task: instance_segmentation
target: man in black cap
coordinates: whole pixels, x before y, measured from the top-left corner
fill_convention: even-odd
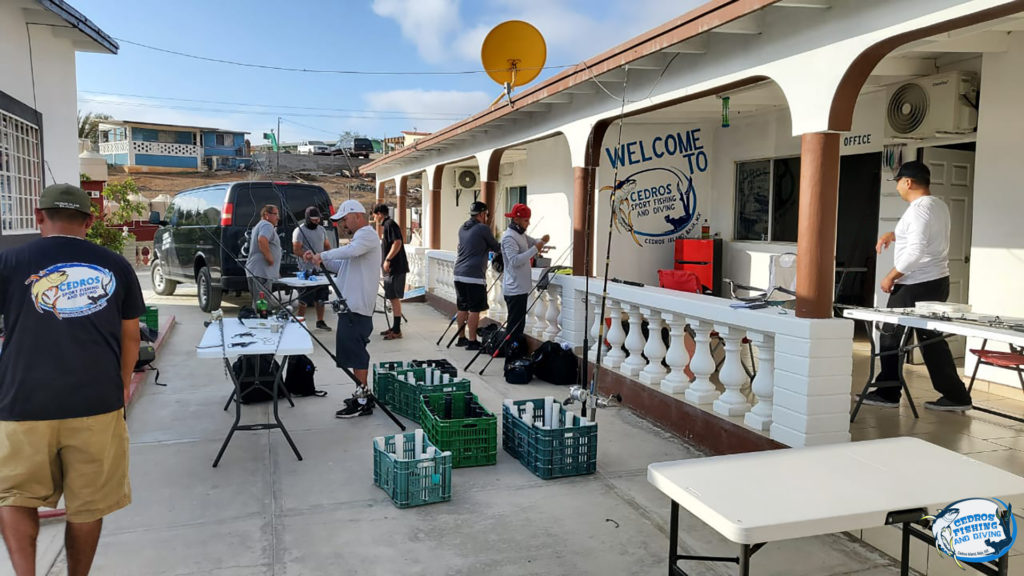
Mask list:
[[[296,227],[293,233],[293,253],[299,257],[300,267],[309,272],[316,272],[316,267],[303,259],[306,251],[316,254],[332,248],[326,229],[321,225],[322,219],[319,209],[315,206],[308,206],[305,211],[305,220],[301,225]],[[327,331],[331,331],[330,327],[325,321],[325,303],[330,296],[327,285],[312,288],[301,292],[299,299],[298,316],[304,316],[308,305],[315,305],[317,317],[316,328]]]
[[[487,291],[485,278],[488,259],[490,252],[500,253],[501,247],[487,223],[488,215],[487,204],[475,200],[470,207],[470,217],[461,227],[458,234],[459,241],[454,269],[454,284],[457,297],[458,346],[464,346],[469,350],[480,350],[481,344],[477,339],[477,330],[481,312],[488,310]],[[468,338],[465,337],[465,331],[468,325]]]
[[[56,507],[63,495],[67,521],[65,532],[68,574],[88,574],[96,550],[104,516],[131,503],[128,457],[129,439],[124,420],[125,397],[140,347],[139,317],[146,311],[135,270],[121,255],[84,239],[93,221],[88,193],[74,186],[63,184],[46,187],[33,214],[42,237],[0,253],[0,306],[7,334],[0,362],[0,525],[15,574],[36,574],[36,542],[39,530],[38,507]]]
[[[389,207],[385,204],[377,204],[373,211],[373,217],[381,232],[382,268],[385,298],[390,301],[393,315],[393,326],[381,333],[385,340],[402,339],[401,326],[402,313],[401,308],[401,301],[404,296],[406,276],[409,270],[408,261],[404,247],[404,240],[402,231],[399,226],[389,215]]]
[[[910,205],[900,219],[894,231],[881,236],[876,245],[876,252],[880,253],[890,246],[894,245],[894,266],[880,282],[882,291],[890,294],[887,306],[891,308],[912,308],[920,301],[947,301],[950,287],[948,259],[950,228],[950,213],[944,201],[930,194],[930,170],[923,162],[911,161],[903,164],[894,178],[899,196]],[[934,388],[942,395],[937,400],[925,403],[925,408],[944,411],[966,411],[972,407],[971,398],[958,374],[950,349],[944,338],[920,348]],[[881,369],[875,381],[878,388],[864,396],[864,404],[897,408],[901,397],[897,353],[881,356]],[[898,350],[904,328],[887,324],[881,328],[880,347],[881,353]],[[918,341],[924,341],[940,337],[938,332],[916,329]]]

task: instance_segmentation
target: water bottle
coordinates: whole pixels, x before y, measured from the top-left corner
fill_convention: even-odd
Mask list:
[[[268,319],[268,312],[269,306],[267,300],[265,299],[265,295],[262,291],[259,293],[259,297],[256,302],[256,310],[260,319]]]

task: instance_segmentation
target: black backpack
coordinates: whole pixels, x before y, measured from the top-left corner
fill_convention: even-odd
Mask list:
[[[312,361],[305,355],[289,356],[284,384],[290,394],[294,396],[315,396],[322,397],[327,395],[326,391],[316,389],[314,382],[314,375],[316,368]]]
[[[263,354],[256,356],[241,356],[232,365],[232,370],[239,383],[240,400],[243,404],[265,402],[273,399],[272,393],[275,375],[281,367],[272,354]],[[286,393],[284,385],[278,388],[278,398],[283,397]]]
[[[570,385],[577,383],[579,369],[578,364],[578,359],[572,351],[563,349],[557,342],[547,341],[539,346],[532,355],[534,374],[537,378],[553,384]]]
[[[515,359],[507,358],[505,362],[504,371],[504,376],[507,383],[514,384],[527,384],[532,380],[534,373],[534,368],[532,360],[528,357],[521,357]]]

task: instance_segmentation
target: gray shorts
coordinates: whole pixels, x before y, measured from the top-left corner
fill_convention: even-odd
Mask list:
[[[369,355],[367,348],[373,328],[373,322],[371,317],[362,315],[352,312],[348,312],[339,315],[336,336],[336,350],[337,366],[357,370],[367,370],[369,366]]]

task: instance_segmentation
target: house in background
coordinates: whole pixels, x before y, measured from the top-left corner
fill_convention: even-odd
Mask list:
[[[123,167],[126,172],[166,172],[248,168],[252,161],[245,139],[246,132],[230,131],[213,128],[186,126],[124,120],[107,120],[99,123],[99,151],[110,164]]]
[[[39,236],[34,220],[34,210],[43,187],[55,183],[79,183],[79,170],[77,122],[77,93],[75,55],[78,51],[117,54],[119,45],[95,24],[62,0],[4,0],[0,5],[0,146],[0,250],[20,244]]]

